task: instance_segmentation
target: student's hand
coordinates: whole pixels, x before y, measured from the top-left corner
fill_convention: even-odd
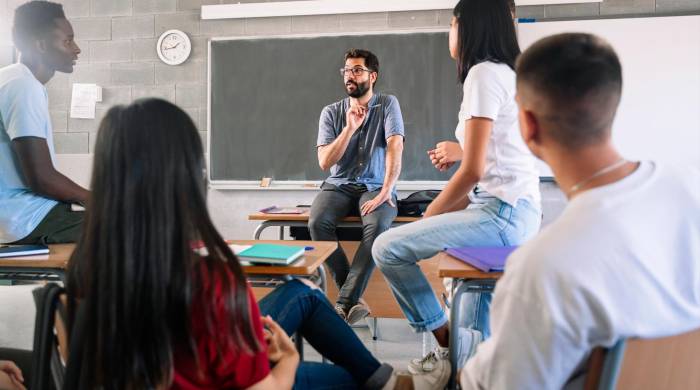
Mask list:
[[[262,322],[265,327],[264,332],[264,338],[268,345],[268,357],[271,362],[276,363],[285,358],[293,357],[299,358],[299,356],[295,346],[291,339],[286,333],[269,315],[265,317],[261,317]]]
[[[0,372],[6,375],[10,382],[6,385],[10,385],[9,389],[16,390],[27,390],[23,384],[24,380],[21,370],[11,361],[7,361],[3,360],[0,363]]]
[[[384,203],[387,202],[393,207],[397,207],[396,206],[393,201],[391,194],[388,192],[381,191],[375,198],[362,204],[360,210],[362,216],[366,215],[372,212]]]
[[[367,112],[367,108],[360,106],[354,105],[349,108],[346,114],[346,126],[351,133],[353,133],[361,126],[364,121],[366,117]]]
[[[458,142],[444,141],[437,144],[435,148],[427,152],[432,164],[438,169],[442,171],[448,169],[456,162],[461,160],[463,152],[461,147]]]

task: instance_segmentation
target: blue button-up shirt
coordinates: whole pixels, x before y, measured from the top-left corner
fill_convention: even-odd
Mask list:
[[[366,185],[369,192],[382,188],[385,176],[387,139],[392,136],[397,135],[404,136],[404,125],[398,100],[394,96],[376,93],[370,100],[368,104],[369,109],[365,121],[352,136],[345,152],[341,158],[330,170],[331,175],[325,181],[336,186],[352,183]],[[350,97],[324,107],[320,117],[317,146],[322,146],[330,144],[339,136],[346,124],[346,113],[350,106]]]

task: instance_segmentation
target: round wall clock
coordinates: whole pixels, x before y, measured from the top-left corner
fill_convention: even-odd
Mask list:
[[[156,49],[159,57],[163,62],[169,65],[178,65],[184,62],[189,56],[191,52],[191,43],[189,37],[183,32],[179,30],[168,30],[163,33],[158,40]]]

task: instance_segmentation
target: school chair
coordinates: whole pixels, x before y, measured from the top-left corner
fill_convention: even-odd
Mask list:
[[[690,332],[674,336],[652,339],[621,339],[611,349],[597,348],[593,351],[589,360],[589,369],[585,384],[585,390],[642,389],[700,389],[700,328]]]

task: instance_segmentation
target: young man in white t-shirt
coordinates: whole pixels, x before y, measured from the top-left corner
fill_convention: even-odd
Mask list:
[[[71,25],[66,18],[60,4],[43,1],[32,1],[19,6],[14,13],[13,40],[20,53],[19,62],[0,69],[0,243],[24,244],[74,242],[81,232],[83,212],[71,212],[70,203],[85,203],[89,192],[56,170],[52,129],[49,112],[47,91],[44,85],[58,72],[71,73],[80,50],[75,42]]]
[[[692,167],[680,169],[649,161],[635,162],[623,158],[612,144],[611,129],[621,94],[622,78],[621,65],[611,46],[601,39],[587,34],[561,34],[538,41],[519,58],[516,69],[521,131],[525,142],[534,154],[549,164],[560,186],[570,201],[560,217],[508,258],[505,275],[496,286],[491,312],[491,338],[484,342],[462,370],[460,380],[463,389],[535,389],[580,388],[585,376],[585,364],[592,349],[598,346],[611,347],[618,339],[633,337],[654,338],[687,332],[700,327],[700,173]]]

